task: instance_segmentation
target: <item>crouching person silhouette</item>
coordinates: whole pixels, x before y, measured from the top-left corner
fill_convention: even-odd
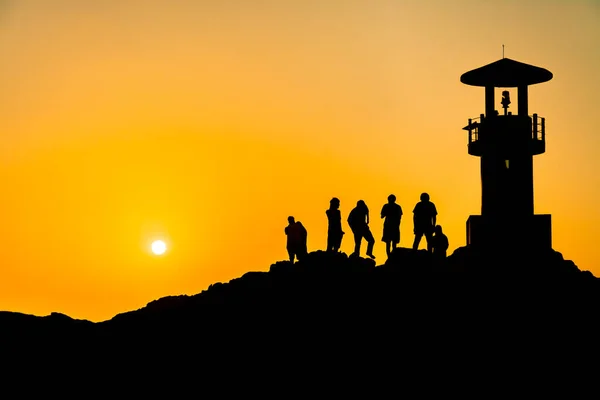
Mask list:
[[[432,238],[432,243],[433,255],[437,258],[442,259],[446,258],[447,254],[447,250],[449,246],[449,242],[447,236],[443,233],[441,225],[436,225],[434,230],[434,234]]]
[[[348,223],[354,235],[355,247],[354,253],[350,256],[360,256],[360,252],[361,242],[363,238],[367,241],[367,248],[366,255],[375,260],[375,256],[372,254],[375,241],[368,225],[369,223],[369,210],[366,204],[363,200],[359,200],[356,207],[350,212],[348,219]]]
[[[295,259],[302,260],[307,253],[307,231],[300,221],[295,221],[294,216],[288,216],[288,226],[285,227],[285,233],[287,236],[287,246],[286,246],[289,257],[291,263],[294,263]]]
[[[326,212],[328,220],[327,252],[328,251],[338,252],[341,246],[341,244],[344,233],[342,229],[341,217],[341,213],[339,209],[340,205],[340,200],[334,197],[330,201],[330,208]]]

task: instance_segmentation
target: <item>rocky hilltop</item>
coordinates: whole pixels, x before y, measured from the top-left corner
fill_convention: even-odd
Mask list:
[[[556,251],[483,253],[466,247],[458,249],[446,259],[436,259],[427,252],[398,248],[383,265],[376,266],[374,260],[348,257],[345,253],[314,252],[295,264],[284,261],[274,263],[268,272],[250,272],[227,283],[215,283],[206,290],[193,296],[170,296],[153,301],[141,309],[120,314],[107,321],[95,323],[73,319],[57,313],[44,317],[5,312],[0,314],[1,338],[6,346],[5,358],[12,354],[37,360],[34,365],[51,365],[59,358],[63,364],[89,371],[95,368],[114,373],[131,369],[162,374],[185,370],[190,365],[210,366],[212,372],[219,370],[252,372],[256,363],[282,371],[300,368],[308,362],[315,368],[347,368],[384,363],[436,363],[436,369],[457,358],[470,364],[471,369],[487,368],[511,357],[546,362],[548,354],[557,363],[556,354],[582,357],[590,354],[591,344],[598,336],[597,324],[600,306],[600,280],[588,271],[583,271]]]

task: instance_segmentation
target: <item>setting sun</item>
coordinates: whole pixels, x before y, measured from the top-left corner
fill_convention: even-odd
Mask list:
[[[157,240],[152,243],[152,252],[157,255],[159,255],[163,254],[166,250],[166,243],[160,240]]]

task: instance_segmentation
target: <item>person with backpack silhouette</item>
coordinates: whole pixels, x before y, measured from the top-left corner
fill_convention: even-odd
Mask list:
[[[359,200],[356,206],[350,213],[347,221],[354,235],[355,247],[354,252],[350,256],[360,256],[360,252],[361,242],[363,238],[367,241],[367,248],[366,255],[375,260],[375,256],[372,254],[375,241],[368,225],[369,223],[369,210],[366,204],[363,200]]]
[[[342,238],[345,233],[342,229],[341,217],[341,213],[339,209],[340,205],[340,200],[334,197],[330,201],[330,207],[326,211],[328,221],[327,251],[338,252],[341,246]]]
[[[383,234],[382,241],[386,243],[386,251],[388,258],[393,250],[396,248],[400,241],[400,228],[401,218],[403,214],[401,206],[396,203],[396,196],[392,194],[388,196],[388,203],[384,204],[381,211],[381,218],[385,218],[383,228]]]
[[[433,255],[438,258],[442,259],[446,258],[447,250],[449,246],[449,242],[447,236],[443,233],[441,225],[436,225],[434,230],[434,234],[432,238],[432,249]]]
[[[428,193],[422,193],[420,197],[420,202],[417,203],[413,211],[414,232],[415,236],[412,249],[417,250],[423,236],[425,236],[427,243],[427,250],[432,253],[432,236],[436,222],[437,210],[434,203],[430,202],[430,197]]]
[[[288,226],[285,227],[285,233],[287,237],[287,244],[286,248],[289,256],[290,262],[294,264],[295,258],[301,261],[307,253],[307,231],[300,221],[295,221],[294,216],[288,216]]]

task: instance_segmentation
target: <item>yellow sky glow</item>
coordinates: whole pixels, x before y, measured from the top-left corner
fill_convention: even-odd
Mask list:
[[[555,79],[530,88],[530,111],[546,118],[547,153],[534,158],[535,212],[553,214],[553,246],[580,267],[600,276],[600,211],[600,179],[598,94],[600,90],[600,6],[594,1],[555,2],[524,0],[519,2],[355,0],[319,2],[299,1],[118,1],[97,2],[28,0],[0,2],[0,136],[0,178],[3,185],[0,207],[0,309],[42,315],[55,311],[99,322],[167,295],[198,293],[212,283],[236,278],[249,270],[267,270],[274,261],[286,259],[284,227],[290,214],[307,226],[309,251],[325,248],[327,224],[325,213],[331,196],[340,197],[343,222],[359,198],[370,207],[377,262],[386,261],[379,212],[391,192],[406,213],[401,226],[401,247],[413,243],[411,213],[422,191],[431,194],[452,250],[465,244],[465,223],[469,215],[480,213],[479,159],[467,154],[466,120],[483,113],[484,90],[459,83],[460,74],[501,58],[504,43],[506,57],[550,69]],[[169,249],[159,258],[148,251],[153,240],[165,240]],[[346,234],[341,250],[351,253],[353,240]]]

